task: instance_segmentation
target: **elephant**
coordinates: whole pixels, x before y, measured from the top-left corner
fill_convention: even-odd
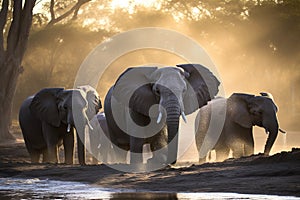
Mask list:
[[[217,98],[208,103],[209,104],[200,108],[196,118],[195,129],[196,130],[195,137],[196,145],[199,155],[199,162],[201,163],[205,162],[206,155],[211,149],[216,151],[216,161],[222,161],[229,157],[229,151],[231,150],[234,158],[238,158],[244,156],[248,156],[254,154],[254,141],[252,128],[256,125],[260,127],[263,127],[268,135],[264,150],[264,155],[269,155],[271,149],[277,137],[279,131],[284,132],[279,127],[277,116],[276,114],[278,109],[274,102],[271,94],[267,93],[260,93],[262,96],[257,96],[250,94],[238,93],[234,93],[228,98]],[[209,131],[209,126],[215,126],[219,117],[212,117],[212,105],[216,108],[219,113],[223,113],[225,117],[224,125],[218,134],[212,131]]]
[[[21,106],[19,113],[19,121],[26,147],[33,163],[38,163],[42,154],[43,156],[43,162],[58,163],[58,154],[57,156],[58,147],[63,144],[66,164],[73,164],[74,140],[74,128],[76,129],[78,154],[78,160],[81,165],[85,165],[85,150],[84,146],[85,142],[85,129],[86,125],[92,128],[89,121],[102,107],[99,96],[96,90],[90,86],[86,85],[87,86],[81,86],[76,89],[52,88],[45,88],[36,93],[36,94],[25,99]]]
[[[90,122],[90,123],[93,128],[94,129],[89,129],[89,142],[87,143],[87,147],[88,151],[92,154],[92,164],[98,164],[99,161],[103,163],[116,162],[114,155],[115,153],[111,142],[109,137],[107,124],[106,119],[104,112],[99,112],[94,116]]]
[[[210,70],[199,64],[181,64],[174,67],[170,66],[164,67],[149,67],[145,66],[131,67],[126,70],[120,75],[115,83],[110,89],[105,97],[104,108],[108,128],[111,141],[117,147],[119,158],[126,158],[126,152],[130,150],[130,164],[139,164],[143,163],[143,158],[142,153],[144,144],[150,144],[150,148],[154,156],[146,162],[149,164],[173,164],[177,162],[178,140],[178,134],[180,115],[186,122],[186,116],[192,113],[215,97],[219,90],[220,82]]]

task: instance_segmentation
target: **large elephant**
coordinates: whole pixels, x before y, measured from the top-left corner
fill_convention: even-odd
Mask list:
[[[181,115],[185,122],[186,120],[185,114],[190,114],[204,105],[218,93],[218,87],[220,83],[214,75],[206,68],[199,64],[183,64],[176,67],[139,67],[129,68],[121,74],[116,82],[108,92],[105,99],[104,108],[111,141],[119,149],[118,154],[125,158],[126,152],[130,150],[130,163],[143,163],[142,153],[144,144],[149,142],[153,157],[150,161],[163,164],[176,163],[178,147],[178,137],[179,119]]]
[[[39,162],[40,156],[43,155],[43,162],[57,163],[58,161],[57,151],[59,146],[63,143],[65,156],[65,163],[69,164],[73,164],[74,140],[74,128],[76,129],[77,135],[78,159],[80,164],[85,164],[85,150],[84,146],[85,140],[85,129],[86,125],[90,126],[89,120],[97,113],[102,106],[100,100],[98,93],[90,86],[81,86],[76,89],[52,88],[47,88],[43,89],[34,95],[27,98],[23,103],[20,109],[19,116],[19,121],[22,131],[26,147],[30,155],[32,162]]]
[[[271,149],[275,141],[278,134],[279,127],[276,113],[278,108],[275,104],[271,95],[267,93],[261,93],[262,96],[258,96],[240,93],[233,93],[228,99],[222,98],[215,99],[210,102],[199,110],[196,120],[196,132],[195,136],[196,144],[199,154],[199,163],[205,162],[206,154],[210,149],[204,147],[212,144],[211,149],[216,150],[216,160],[221,161],[228,158],[230,149],[232,151],[234,159],[243,156],[248,156],[254,154],[254,142],[252,128],[256,125],[264,128],[269,135],[265,145],[264,152],[265,155],[269,155]],[[218,112],[225,115],[225,120],[224,125],[220,131],[220,133],[215,133],[209,130],[209,126],[215,126],[220,116],[212,117],[212,109],[213,105]]]

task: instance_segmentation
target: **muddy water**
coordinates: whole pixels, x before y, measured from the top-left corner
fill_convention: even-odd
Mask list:
[[[123,190],[104,188],[98,187],[83,183],[48,180],[32,179],[6,178],[0,178],[0,199],[204,199],[208,200],[217,199],[243,199],[266,200],[270,199],[273,200],[280,200],[284,199],[295,200],[300,198],[284,196],[266,195],[252,195],[248,194],[226,193],[181,193],[145,191]]]

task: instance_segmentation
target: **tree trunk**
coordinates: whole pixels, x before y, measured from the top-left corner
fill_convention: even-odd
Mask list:
[[[32,21],[32,11],[36,0],[28,0],[23,2],[22,0],[13,0],[13,18],[5,41],[3,33],[5,26],[7,22],[8,7],[9,1],[7,0],[3,0],[1,9],[0,14],[0,87],[0,133],[0,142],[13,138],[9,131],[9,127],[11,123],[12,108],[12,104],[16,88],[18,77],[20,73],[23,69],[21,64],[27,45],[29,33]],[[6,42],[6,46],[4,43]]]
[[[14,139],[14,137],[10,134],[9,129],[11,123],[12,107],[13,98],[16,90],[16,86],[17,80],[19,73],[19,65],[12,59],[7,59],[7,61],[2,65],[6,65],[5,66],[1,66],[0,75],[0,86],[1,84],[0,93],[1,94],[0,101],[0,112],[2,116],[1,115],[0,126],[0,141],[2,141],[10,139]]]

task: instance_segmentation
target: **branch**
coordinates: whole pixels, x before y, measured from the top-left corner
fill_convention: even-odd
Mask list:
[[[15,48],[16,48],[19,32],[20,22],[22,7],[22,1],[20,0],[14,0],[13,9],[13,20],[10,27],[8,35],[7,44],[7,51],[9,54],[13,52],[14,52]]]
[[[51,0],[50,5],[50,10],[51,18],[50,22],[53,20],[55,20],[54,6],[55,3],[54,0]]]
[[[29,0],[31,1],[26,0],[25,3],[24,7],[22,11],[22,17],[20,20],[20,25],[18,41],[16,49],[18,59],[22,60],[24,54],[26,49],[27,43],[32,22],[32,16],[33,16],[32,12],[33,8],[35,5],[36,0]]]
[[[80,7],[77,7],[74,12],[73,15],[72,20],[76,20],[78,15],[78,10],[79,12]]]
[[[81,6],[90,1],[92,0],[78,0],[78,2],[69,10],[60,16],[56,18],[55,19],[55,15],[53,19],[52,17],[52,13],[51,15],[51,19],[47,26],[50,26],[61,21],[73,13],[73,18],[71,19],[76,19],[78,12]],[[51,2],[53,1],[55,0],[51,0]],[[54,11],[53,12],[54,14]]]
[[[9,2],[8,0],[3,0],[2,4],[2,8],[0,12],[0,67],[2,63],[4,58],[4,34],[3,36],[4,29],[7,19],[8,8]]]

